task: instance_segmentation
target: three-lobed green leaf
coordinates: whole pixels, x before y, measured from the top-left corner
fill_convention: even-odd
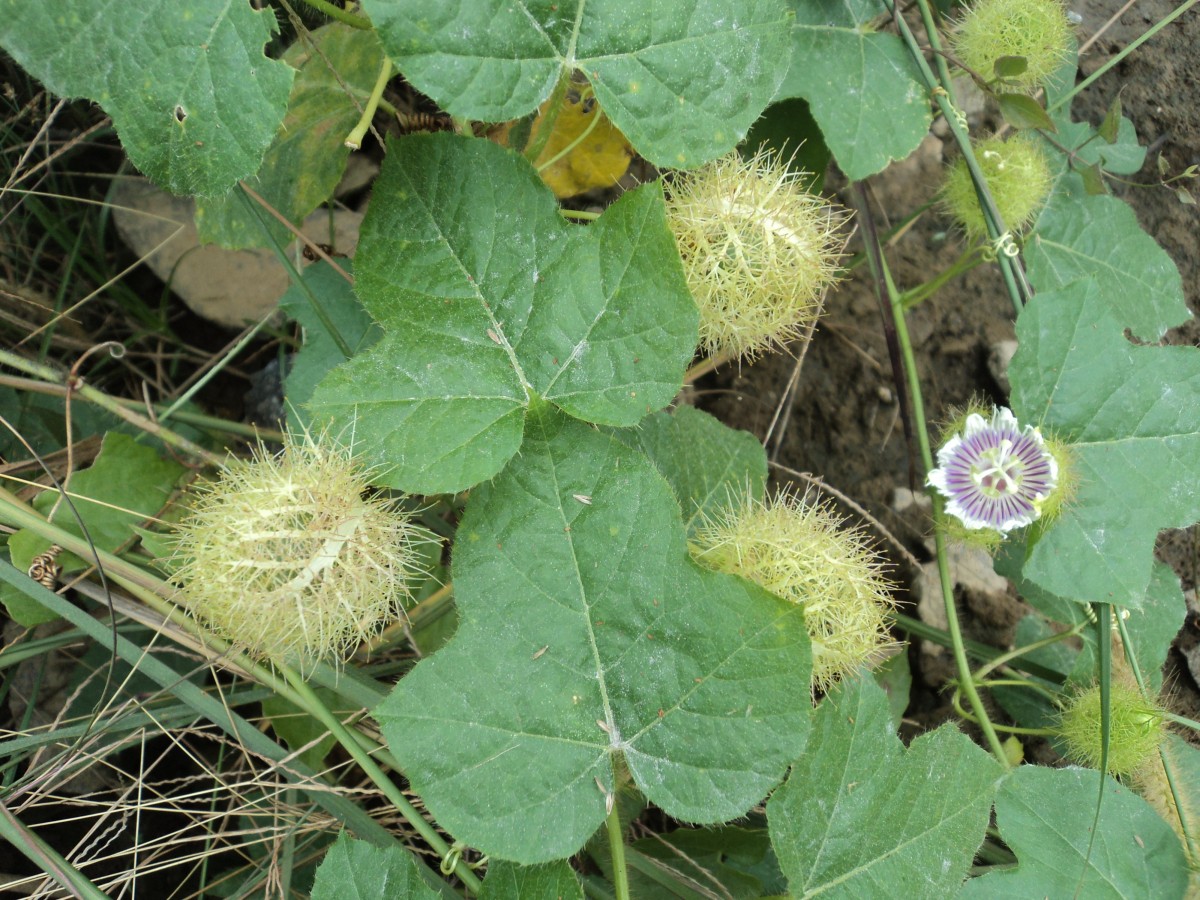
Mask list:
[[[1095,814],[1099,796],[1096,771],[1078,768],[1055,769],[1023,765],[1008,776],[996,796],[996,820],[1000,833],[1019,859],[1015,869],[990,873],[967,882],[960,896],[966,898],[1086,897],[1091,898],[1155,897],[1164,899],[1182,897],[1188,885],[1188,869],[1178,837],[1145,801],[1107,776],[1098,822]]]
[[[255,173],[284,116],[294,72],[286,63],[265,58],[262,48],[277,28],[272,11],[229,0],[193,0],[183,8],[170,0],[145,0],[135,3],[89,0],[56,0],[44,3],[4,0],[0,4],[0,46],[52,92],[67,97],[84,96],[100,104],[109,113],[131,162],[158,184],[173,193],[212,196],[226,193],[237,181]]]
[[[802,611],[739,579],[705,571],[690,561],[671,488],[640,453],[543,405],[531,413],[523,449],[497,478],[473,491],[456,542],[453,573],[461,624],[450,645],[419,663],[377,710],[387,742],[434,817],[457,837],[496,857],[531,863],[563,858],[577,851],[605,818],[606,797],[624,770],[644,795],[670,815],[691,822],[719,822],[742,815],[771,790],[802,746],[808,724],[810,652]]]
[[[807,897],[834,891],[838,896],[921,897],[949,895],[963,880],[987,827],[993,796],[1002,773],[999,765],[972,741],[949,725],[917,738],[906,750],[894,732],[884,691],[868,676],[841,685],[824,699],[815,714],[808,745],[783,786],[775,792],[767,806],[772,842],[794,897]]]
[[[1071,446],[1078,483],[1074,497],[1028,552],[1022,575],[1056,596],[1087,602],[1100,601],[1139,609],[1151,578],[1154,542],[1159,529],[1188,526],[1200,518],[1200,351],[1192,347],[1137,346],[1123,336],[1124,308],[1113,309],[1110,286],[1102,288],[1096,279],[1087,278],[1038,294],[1020,315],[1016,326],[1019,348],[1010,367],[1013,409],[1022,420],[1034,422]]]
[[[310,404],[315,416],[356,423],[356,436],[384,470],[389,485],[430,494],[464,489],[496,474],[520,446],[527,406],[540,396],[573,416],[600,424],[628,426],[672,400],[696,345],[698,312],[684,281],[674,238],[666,226],[661,189],[656,183],[627,193],[589,227],[564,224],[553,198],[524,159],[489,142],[442,134],[409,137],[392,143],[364,225],[356,260],[356,293],[386,333],[378,345],[333,372],[318,388]]]
[[[487,121],[512,120],[535,111],[560,80],[579,70],[588,79],[604,112],[641,155],[660,166],[691,168],[733,149],[772,98],[787,68],[787,18],[784,0],[661,0],[653,4],[616,0],[474,0],[447,3],[441,0],[366,0],[363,5],[379,32],[385,48],[407,79],[452,115]]]

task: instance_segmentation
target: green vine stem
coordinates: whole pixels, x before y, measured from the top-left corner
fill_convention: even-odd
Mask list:
[[[308,5],[330,17],[351,27],[362,30],[368,30],[374,27],[369,19],[349,12],[337,6],[328,0],[302,0]]]
[[[536,167],[539,174],[547,170],[568,155],[585,141],[599,124],[602,112],[597,108],[593,117],[587,126],[574,140],[570,142],[551,158]]]
[[[392,61],[385,57],[382,63],[371,93],[368,98],[359,121],[349,133],[344,142],[345,146],[353,150],[360,150],[363,139],[370,128],[375,114],[379,107],[383,92],[394,71]]]
[[[936,24],[932,10],[927,0],[917,0],[917,5],[937,69],[939,81],[951,104],[955,103],[953,84],[946,62],[945,54],[942,49],[939,31]]]
[[[247,328],[234,344],[222,353],[218,361],[204,370],[202,375],[197,379],[159,415],[159,419],[164,421],[171,418],[218,374],[235,360],[238,356],[276,316],[276,310],[272,309],[255,324]]]
[[[1026,655],[1051,646],[1064,640],[1079,635],[1085,628],[1087,624],[1081,624],[1069,629],[1003,653],[987,662],[976,670],[973,677],[977,681],[983,681],[996,669],[1007,664],[1011,661]]]
[[[1163,715],[1167,720],[1196,732],[1200,732],[1200,722],[1190,718],[1174,713],[1167,711]]]
[[[1200,857],[1200,848],[1197,844],[1196,834],[1194,823],[1189,823],[1188,808],[1184,802],[1185,794],[1171,760],[1164,749],[1160,746],[1159,757],[1183,835],[1188,857],[1194,860]],[[1168,720],[1200,731],[1200,723],[1168,713]]]
[[[892,612],[889,616],[889,621],[906,634],[948,648],[952,648],[952,639],[949,633],[900,613]],[[1064,675],[1031,660],[1025,660],[1022,664],[1022,670],[1029,674],[1054,683],[1062,683],[1065,679]],[[1001,651],[981,643],[964,639],[964,646],[969,657],[982,661],[989,661],[1001,655]]]
[[[304,700],[302,708],[324,725],[355,760],[363,771],[382,791],[405,819],[443,859],[451,853],[451,848],[415,808],[399,788],[380,767],[352,733],[322,702],[300,673],[286,665],[276,662],[275,667],[287,680],[295,693]],[[463,859],[458,859],[454,868],[455,873],[471,894],[477,895],[483,884]]]
[[[957,112],[946,89],[941,85],[926,61],[919,45],[893,0],[884,0],[910,53],[959,147],[974,182],[991,240],[995,243],[1006,233],[1003,221],[987,188],[987,182],[974,155],[969,136],[960,123]],[[1023,306],[1032,296],[1032,291],[1020,266],[1003,252],[997,252],[997,260],[1016,314],[1020,313]]]
[[[733,360],[732,354],[705,357],[688,369],[683,376],[683,385],[690,385],[704,375]]]
[[[881,249],[865,193],[860,184],[855,186],[868,262],[874,276],[876,290],[884,293],[890,308],[912,406],[912,412],[925,473],[933,469],[933,461],[919,379],[904,311]],[[936,491],[929,489],[933,505],[934,535],[938,572],[953,652],[962,687],[978,720],[978,725],[992,753],[1006,770],[1011,765],[974,684],[955,604],[946,543],[946,522],[942,499]]]
[[[588,222],[598,220],[601,214],[597,212],[585,210],[574,210],[559,208],[559,214],[564,218]]]
[[[1050,728],[1036,728],[1013,726],[993,723],[993,727],[999,732],[1012,735],[1025,735],[1045,737],[1052,737],[1056,732]],[[953,695],[951,702],[956,712],[962,719],[979,724],[975,716],[961,706],[961,693],[956,690]],[[988,687],[1001,686],[1030,687],[1030,683],[1017,679],[1003,679],[986,683]]]
[[[959,256],[952,265],[927,281],[902,293],[899,298],[900,307],[906,312],[927,299],[952,280],[976,267],[987,260],[987,254],[984,247],[977,246]]]
[[[258,438],[279,443],[285,439],[283,433],[273,429],[266,429],[250,424],[237,422],[188,410],[177,410],[172,417],[178,421],[205,429],[252,439]],[[38,393],[50,396],[65,397],[69,392],[65,385],[48,383],[38,380],[0,374],[0,387],[23,392]],[[136,399],[112,397],[113,401],[129,409],[147,408],[147,404]],[[169,405],[165,403],[156,403],[148,405],[160,418]]]
[[[630,894],[628,874],[625,853],[623,830],[620,820],[618,805],[610,794],[610,807],[607,812],[606,821],[606,828],[612,864],[613,884],[617,900],[629,900]]]

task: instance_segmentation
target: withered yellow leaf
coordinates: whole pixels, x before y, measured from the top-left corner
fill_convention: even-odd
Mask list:
[[[552,124],[552,131],[535,164],[543,180],[560,199],[574,196],[593,189],[612,186],[625,174],[635,153],[624,136],[604,114],[599,105],[590,94],[573,86],[563,97],[559,111]],[[542,105],[532,124],[529,142],[537,141],[540,129],[547,118],[549,100]],[[491,133],[491,139],[507,145],[514,123],[507,123]]]

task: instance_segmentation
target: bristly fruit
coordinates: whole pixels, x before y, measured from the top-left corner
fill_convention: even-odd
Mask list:
[[[699,529],[690,548],[693,558],[708,568],[744,577],[778,596],[803,606],[813,654],[812,689],[822,691],[864,666],[879,665],[894,646],[885,627],[893,602],[877,556],[859,531],[841,528],[843,521],[825,506],[784,494],[767,505],[749,499],[737,507],[723,511]]]
[[[975,157],[986,180],[989,192],[1006,228],[1017,234],[1030,225],[1049,194],[1053,181],[1047,158],[1034,139],[1018,134],[1005,141],[999,138],[985,139],[973,147]],[[943,206],[963,229],[971,240],[985,239],[988,234],[984,217],[966,161],[960,157],[947,168],[941,196]]]
[[[400,615],[410,580],[420,572],[415,545],[429,538],[390,499],[372,495],[366,474],[353,460],[351,450],[328,435],[288,435],[283,452],[272,455],[260,446],[249,460],[235,460],[202,492],[189,517],[177,527],[174,582],[180,589],[177,601],[214,633],[256,657],[302,665],[332,656],[340,659]]]
[[[1127,775],[1137,772],[1153,761],[1166,734],[1166,720],[1164,710],[1155,703],[1146,699],[1136,685],[1113,679],[1110,692],[1110,728],[1106,771],[1112,775]],[[1098,770],[1101,764],[1101,700],[1099,684],[1076,693],[1061,712],[1058,730],[1070,761]]]
[[[666,219],[675,236],[688,284],[700,311],[700,348],[706,355],[720,359],[753,359],[764,352],[805,334],[817,316],[820,296],[836,280],[838,252],[842,242],[837,231],[845,215],[802,187],[805,173],[790,171],[780,156],[762,150],[746,161],[734,152],[692,171],[678,173],[670,185]]]
[[[952,37],[952,50],[955,56],[978,77],[989,84],[998,79],[1002,89],[1032,94],[1062,65],[1070,52],[1072,29],[1065,7],[1059,0],[979,0],[958,23]],[[1024,59],[1024,66],[1006,66],[1004,60]],[[1002,72],[997,72],[998,62]]]

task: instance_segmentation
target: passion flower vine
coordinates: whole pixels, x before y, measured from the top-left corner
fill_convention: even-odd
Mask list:
[[[968,529],[990,529],[1001,534],[1031,524],[1041,516],[1046,502],[1059,484],[1059,464],[1039,430],[1031,425],[1021,427],[1011,411],[1001,406],[987,419],[978,413],[968,415],[961,430],[953,435],[938,451],[939,466],[929,473],[927,481],[947,499],[946,510]]]
[[[402,602],[420,568],[417,544],[430,539],[390,498],[373,493],[366,472],[354,462],[351,449],[326,434],[314,435],[288,435],[282,452],[274,455],[260,446],[249,460],[233,460],[198,498],[189,517],[177,526],[173,581],[180,589],[176,601],[214,633],[259,658],[301,664],[333,656],[342,658],[403,613]]]

